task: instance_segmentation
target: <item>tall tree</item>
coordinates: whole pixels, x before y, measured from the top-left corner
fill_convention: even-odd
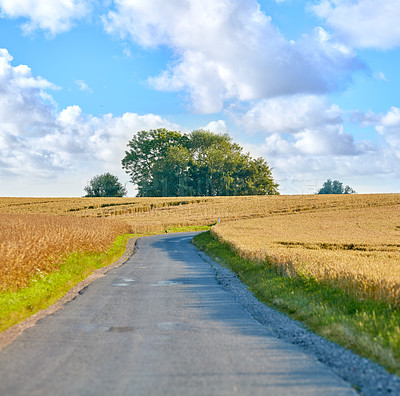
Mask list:
[[[138,196],[191,196],[244,195],[278,194],[277,185],[273,180],[271,170],[263,158],[254,159],[242,152],[242,148],[227,135],[221,135],[202,130],[194,131],[187,135],[163,129],[138,132],[128,144],[129,149],[122,161],[122,166],[131,177],[132,182],[138,186]]]
[[[138,186],[139,196],[158,196],[154,194],[154,188],[161,180],[154,180],[153,168],[157,162],[165,158],[168,150],[171,146],[183,146],[187,145],[188,138],[180,133],[173,131],[169,131],[165,129],[156,129],[158,130],[142,131],[138,132],[128,143],[128,151],[125,152],[125,156],[122,161],[122,168],[130,175],[133,182]]]
[[[127,191],[123,185],[119,181],[117,177],[108,172],[103,174],[96,176],[91,179],[89,183],[84,189],[86,193],[85,197],[122,197],[126,195]]]

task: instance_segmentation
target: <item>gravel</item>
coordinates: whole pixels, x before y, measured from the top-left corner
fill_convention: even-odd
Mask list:
[[[274,333],[276,337],[292,344],[298,345],[301,349],[314,356],[339,376],[351,384],[362,395],[400,395],[400,377],[389,373],[381,366],[315,334],[304,328],[302,324],[260,302],[247,288],[232,271],[220,265],[203,252],[199,251],[200,256],[215,269],[217,279],[224,288],[234,294],[237,299],[249,312],[254,319]]]

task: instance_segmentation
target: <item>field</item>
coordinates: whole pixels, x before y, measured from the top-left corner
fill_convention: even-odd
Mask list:
[[[86,218],[79,218],[64,216],[49,215],[9,214],[0,214],[0,292],[15,290],[28,286],[32,279],[57,270],[59,265],[68,254],[75,252],[94,252],[102,251],[108,248],[118,235],[129,232],[130,228],[127,224],[113,220]]]
[[[112,246],[118,235],[130,233],[142,235],[211,226],[212,239],[208,233],[199,236],[196,243],[218,259],[222,258],[261,300],[302,321],[315,332],[380,363],[392,372],[400,374],[400,194],[378,194],[380,195],[215,197],[147,198],[0,198],[0,332],[59,299],[67,290],[94,270],[110,263],[122,252],[129,234],[119,239],[117,251]]]
[[[359,298],[370,298],[400,306],[400,200],[397,204],[392,199],[386,200],[381,197],[376,206],[366,206],[363,197],[359,197],[359,207],[325,208],[317,208],[300,212],[272,215],[262,218],[243,220],[219,224],[213,228],[212,234],[221,241],[226,242],[242,257],[256,260],[260,262],[267,261],[271,262],[287,276],[303,276],[312,277],[318,281],[326,282],[345,290]],[[343,203],[350,204],[343,199]]]
[[[377,195],[339,195],[223,197],[157,198],[0,198],[0,290],[23,287],[33,275],[54,270],[50,262],[56,263],[60,256],[75,250],[103,249],[117,234],[126,232],[143,233],[161,232],[171,228],[216,224],[219,217],[222,223],[213,227],[213,234],[218,238],[229,243],[244,257],[249,257],[262,261],[268,258],[289,275],[301,274],[310,275],[319,280],[332,282],[363,297],[367,296],[398,304],[400,294],[400,194],[381,194]],[[22,266],[28,270],[21,271]]]

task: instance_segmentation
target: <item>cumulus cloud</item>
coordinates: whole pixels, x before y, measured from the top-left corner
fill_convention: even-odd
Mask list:
[[[85,182],[95,174],[105,171],[112,171],[123,175],[120,162],[123,157],[127,142],[137,131],[163,127],[176,130],[180,127],[157,115],[151,114],[140,115],[135,113],[126,113],[118,117],[108,114],[98,117],[83,113],[79,106],[70,106],[58,112],[46,90],[55,88],[51,83],[39,77],[34,76],[26,65],[12,66],[12,56],[4,48],[0,54],[0,178],[8,181],[2,186],[14,183],[19,178],[25,181],[52,179],[54,184],[62,183],[62,179],[68,175],[78,177],[85,177]],[[75,196],[84,186],[76,186],[75,180]]]
[[[400,11],[400,2],[397,0],[386,0],[382,1],[370,0],[320,0],[315,4],[311,5],[310,8],[316,15],[325,20],[326,24],[333,30],[338,39],[354,47],[361,48],[389,49],[394,48],[400,45],[400,26],[398,22]]]
[[[236,117],[236,121],[248,131],[266,133],[272,135],[266,138],[267,149],[271,154],[282,153],[291,154],[295,153],[302,154],[325,155],[353,155],[361,148],[357,148],[352,136],[344,131],[341,109],[336,105],[329,103],[326,98],[313,95],[295,95],[293,96],[281,97],[260,101],[244,114]]]
[[[260,131],[268,133],[296,133],[305,128],[316,128],[321,125],[334,125],[342,123],[341,111],[337,105],[329,104],[326,98],[314,95],[293,95],[264,100],[257,102],[250,110],[236,119],[247,131]]]
[[[258,3],[254,0],[204,0],[200,1],[172,0],[167,3],[161,0],[149,0],[145,2],[134,2],[127,0],[116,0],[114,9],[103,19],[107,31],[132,40],[145,47],[168,46],[174,53],[175,59],[164,72],[149,79],[150,85],[156,89],[168,91],[188,91],[194,112],[205,113],[219,112],[226,101],[248,101],[288,94],[303,93],[319,93],[337,89],[349,80],[353,70],[361,67],[354,54],[345,47],[332,40],[322,28],[317,28],[312,35],[304,36],[296,43],[286,41],[272,23],[270,18],[261,11]]]
[[[385,114],[376,114],[370,111],[366,113],[356,111],[350,114],[349,121],[361,127],[374,127],[381,137],[376,142],[368,141],[355,141],[352,135],[345,132],[341,109],[321,97],[305,96],[297,96],[272,99],[259,103],[243,115],[241,122],[267,135],[262,144],[244,144],[245,149],[257,156],[264,156],[275,170],[276,177],[282,186],[282,193],[310,193],[317,192],[315,180],[319,180],[319,188],[326,179],[335,178],[353,186],[359,192],[388,192],[387,180],[391,179],[391,192],[397,191],[400,184],[396,187],[395,181],[400,182],[397,171],[400,167],[400,108],[393,107]]]
[[[223,120],[220,120],[216,121],[212,121],[205,126],[200,129],[203,129],[212,132],[222,134],[228,133],[229,131],[228,127],[225,121]]]
[[[358,192],[397,192],[400,184],[395,170],[399,168],[400,162],[393,152],[386,147],[379,147],[371,145],[367,149],[346,155],[342,153],[338,155],[333,152],[323,154],[319,152],[304,152],[296,143],[285,140],[281,135],[275,134],[266,137],[264,144],[244,144],[244,148],[254,156],[264,156],[273,170],[274,177],[281,186],[280,191],[284,194],[305,194],[316,193],[326,179],[336,179],[352,186]],[[387,180],[392,180],[389,188]],[[398,186],[394,183],[398,179]]]
[[[392,107],[386,114],[382,116],[379,123],[376,127],[376,130],[383,136],[388,144],[389,148],[396,156],[400,161],[400,108]]]
[[[24,18],[28,20],[21,27],[27,34],[37,29],[41,29],[47,31],[53,35],[67,31],[71,28],[75,20],[80,19],[87,15],[90,11],[93,0],[0,0],[0,4],[1,16],[12,18]]]
[[[275,177],[282,187],[281,193],[315,193],[325,180],[334,178],[352,186],[359,192],[397,192],[400,185],[398,170],[400,166],[400,108],[393,107],[385,114],[376,114],[370,111],[366,113],[358,111],[351,114],[351,122],[357,123],[361,127],[367,127],[374,126],[381,138],[375,142],[369,141],[355,141],[351,135],[344,132],[338,108],[331,112],[332,107],[325,102],[326,108],[323,112],[323,102],[314,99],[314,106],[322,111],[318,118],[319,128],[315,129],[317,124],[308,118],[317,113],[299,111],[300,119],[307,120],[303,125],[297,118],[291,122],[301,129],[290,128],[290,120],[284,121],[280,124],[274,124],[262,144],[244,144],[245,149],[255,156],[263,156],[268,159],[269,163],[274,169]],[[282,111],[280,107],[269,104],[266,108],[268,112],[272,108]],[[340,118],[332,117],[332,114],[338,114]],[[308,122],[313,128],[305,127]],[[327,121],[324,123],[324,114]],[[283,112],[284,118],[288,116]],[[331,121],[337,119],[337,123]]]

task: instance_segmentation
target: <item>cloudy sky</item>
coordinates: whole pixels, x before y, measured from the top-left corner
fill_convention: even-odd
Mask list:
[[[185,132],[200,128],[218,132],[227,132],[252,155],[265,157],[272,168],[282,194],[308,194],[316,192],[327,178],[339,180],[361,193],[400,192],[400,0],[54,0],[0,0],[0,196],[82,196],[84,187],[93,176],[108,171],[117,175],[123,183],[130,181],[120,166],[127,143],[137,131],[162,127]],[[129,196],[134,196],[134,188],[128,183]]]

